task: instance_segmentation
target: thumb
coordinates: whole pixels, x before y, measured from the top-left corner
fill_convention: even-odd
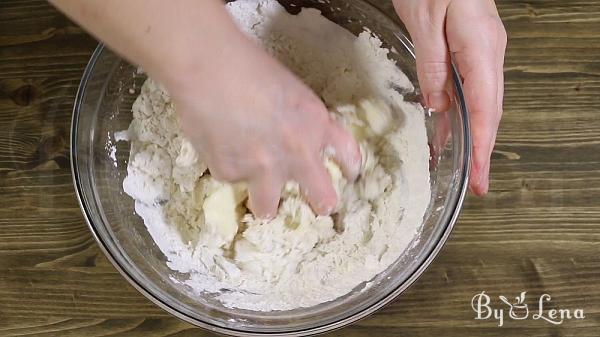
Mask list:
[[[270,174],[264,174],[254,180],[249,182],[248,190],[249,196],[249,207],[256,217],[262,219],[271,219],[276,216],[281,196],[281,191],[283,187],[281,180],[276,178],[276,175]]]
[[[358,144],[350,132],[349,132],[336,121],[331,121],[328,137],[329,144],[333,149],[333,155],[334,159],[340,167],[344,175],[348,180],[353,181],[357,178],[360,172],[361,164],[362,163],[360,149]]]
[[[422,6],[416,5],[418,7],[414,11],[410,10],[398,10],[398,13],[408,30],[415,46],[417,69],[420,87],[427,106],[441,112],[449,110],[450,105],[450,97],[447,90],[450,77],[450,57],[446,40],[445,31],[445,11],[443,6],[434,6],[427,8]]]

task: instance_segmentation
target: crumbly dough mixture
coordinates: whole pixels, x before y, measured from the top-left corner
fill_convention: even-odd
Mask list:
[[[151,79],[147,80],[133,106],[134,118],[128,132],[132,144],[127,176],[123,183],[124,191],[135,200],[135,210],[143,219],[151,235],[168,260],[170,269],[190,275],[184,283],[199,294],[213,294],[224,306],[260,311],[285,310],[311,306],[336,299],[373,278],[400,257],[412,240],[416,238],[430,198],[428,164],[429,155],[423,111],[420,106],[405,102],[394,86],[412,90],[410,82],[388,57],[389,50],[382,48],[380,40],[367,31],[357,37],[321,16],[317,10],[305,9],[296,16],[290,15],[274,0],[240,0],[226,6],[240,27],[306,82],[324,101],[334,117],[351,130],[360,144],[363,159],[360,178],[351,184],[342,176],[339,167],[328,158],[324,158],[340,200],[334,216],[316,216],[302,198],[295,182],[287,183],[276,219],[265,221],[257,220],[246,208],[247,192],[243,185],[224,184],[213,179],[191,145],[182,135],[173,105],[167,92]]]

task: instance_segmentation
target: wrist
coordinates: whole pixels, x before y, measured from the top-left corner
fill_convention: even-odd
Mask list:
[[[195,45],[178,49],[172,49],[166,61],[160,63],[153,73],[149,72],[151,76],[156,77],[158,81],[162,83],[176,101],[192,97],[197,98],[198,96],[211,97],[219,94],[215,91],[224,91],[233,90],[232,86],[241,75],[239,68],[236,63],[237,55],[244,55],[238,51],[234,51],[232,46],[239,46],[239,43],[226,42],[218,43]],[[223,41],[232,41],[232,38],[224,38]]]
[[[234,49],[240,49],[242,39],[246,38],[237,27],[225,9],[221,1],[203,1],[188,4],[187,11],[176,25],[172,25],[172,20],[157,28],[162,29],[166,26],[165,32],[157,32],[160,38],[153,41],[153,45],[144,57],[139,61],[144,61],[141,65],[151,76],[159,81],[168,89],[176,91],[185,91],[189,88],[193,88],[202,83],[214,81],[218,77],[220,69],[226,69],[231,58],[242,54]]]

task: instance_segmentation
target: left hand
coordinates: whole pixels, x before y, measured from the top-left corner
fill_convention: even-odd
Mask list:
[[[437,111],[446,111],[450,108],[451,86],[451,54],[463,79],[464,95],[470,111],[471,130],[473,141],[473,156],[471,168],[470,190],[479,196],[487,193],[489,186],[490,159],[503,109],[504,78],[503,71],[504,57],[507,41],[507,35],[493,0],[393,0],[395,8],[408,30],[415,46],[418,76],[421,88],[426,104]]]

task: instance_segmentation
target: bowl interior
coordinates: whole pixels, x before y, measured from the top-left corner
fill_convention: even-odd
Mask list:
[[[446,113],[427,114],[426,121],[432,153],[430,169],[432,196],[422,227],[421,234],[401,258],[373,280],[370,287],[358,286],[356,290],[336,300],[313,307],[280,312],[256,312],[226,308],[209,295],[199,296],[177,281],[186,279],[187,275],[174,272],[167,267],[165,257],[154,243],[140,217],[135,214],[133,200],[123,192],[122,182],[127,173],[127,162],[129,158],[129,142],[115,142],[114,132],[127,129],[132,118],[131,107],[145,78],[134,67],[101,45],[95,52],[82,80],[73,118],[72,143],[72,160],[75,183],[86,219],[105,253],[130,282],[149,298],[170,312],[197,325],[230,334],[267,333],[298,335],[329,330],[351,322],[370,313],[389,301],[412,283],[420,275],[444,242],[455,220],[465,192],[468,172],[469,146],[467,121],[460,86],[457,81],[454,107]],[[392,51],[391,56],[414,84],[417,91],[405,95],[407,100],[419,101],[419,97],[414,56],[412,46],[401,30],[392,20],[362,1],[281,1],[292,14],[302,7],[319,8],[326,17],[358,35],[366,27],[383,41]]]

